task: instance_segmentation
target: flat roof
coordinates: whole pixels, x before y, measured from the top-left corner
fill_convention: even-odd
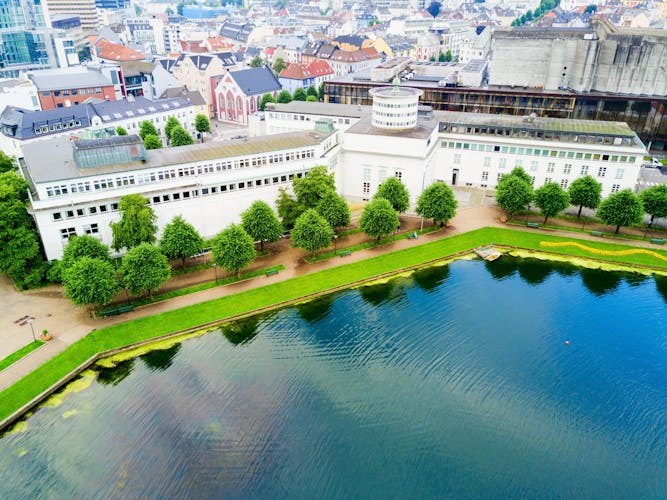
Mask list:
[[[24,163],[29,177],[35,183],[60,181],[100,175],[171,166],[201,161],[209,161],[221,158],[233,157],[278,151],[318,145],[329,135],[312,131],[307,133],[301,132],[285,133],[224,142],[197,144],[172,148],[149,150],[146,163],[137,162],[117,164],[90,168],[78,168],[73,159],[73,145],[68,137],[61,137],[24,145]]]
[[[30,77],[38,91],[45,91],[75,88],[101,87],[112,85],[111,81],[99,72],[92,70],[85,71],[58,68],[57,70],[44,70],[31,72]]]
[[[372,112],[371,106],[367,106],[329,103],[298,101],[292,101],[289,103],[282,104],[278,103],[267,103],[267,111],[271,111],[309,114],[327,116],[335,116],[355,118],[359,118],[368,115]]]
[[[437,128],[439,123],[437,119],[418,117],[417,126],[412,128],[396,130],[378,128],[372,125],[372,116],[366,116],[348,129],[346,133],[364,135],[368,135],[405,138],[412,139],[419,139],[424,140],[431,136],[433,130]]]

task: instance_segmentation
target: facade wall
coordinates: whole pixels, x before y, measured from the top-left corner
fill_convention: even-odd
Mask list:
[[[82,103],[86,99],[93,97],[105,100],[116,101],[116,93],[113,85],[104,86],[71,88],[38,92],[41,110],[54,109],[60,107],[65,107]]]

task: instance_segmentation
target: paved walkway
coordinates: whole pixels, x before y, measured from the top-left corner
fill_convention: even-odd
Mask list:
[[[22,293],[16,291],[9,278],[0,275],[0,293],[3,298],[0,308],[0,360],[33,340],[30,325],[21,326],[14,321],[26,315],[34,317],[35,334],[39,335],[43,329],[48,329],[54,339],[0,373],[0,390],[9,386],[81,338],[94,329],[137,318],[175,309],[306,274],[369,258],[384,252],[394,251],[487,226],[504,226],[499,220],[501,213],[494,205],[490,196],[484,191],[457,189],[456,195],[461,207],[448,228],[421,236],[416,240],[404,239],[379,247],[356,251],[344,258],[333,258],[312,264],[304,263],[304,251],[289,247],[289,241],[285,240],[272,245],[273,253],[257,259],[252,267],[261,269],[280,264],[287,268],[270,277],[260,277],[187,295],[145,306],[120,316],[93,319],[85,308],[77,307],[62,295],[62,288],[54,286]],[[214,280],[212,268],[198,272],[176,277],[163,290]],[[364,234],[358,233],[338,239],[338,249],[356,244],[365,239]],[[402,231],[417,229],[421,223],[420,218],[402,218]],[[577,238],[599,240],[586,234],[555,231],[551,234],[560,234]],[[648,246],[642,242],[628,240],[621,243],[639,246]],[[516,229],[531,230],[517,226]]]

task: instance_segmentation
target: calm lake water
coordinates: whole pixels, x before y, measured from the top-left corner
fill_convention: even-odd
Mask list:
[[[624,498],[667,498],[667,281],[504,257],[493,263],[460,261],[383,284],[347,291],[307,304],[274,312],[124,363],[112,370],[102,370],[89,388],[67,396],[60,406],[41,409],[27,420],[27,430],[0,438],[0,498],[314,498],[535,497]]]

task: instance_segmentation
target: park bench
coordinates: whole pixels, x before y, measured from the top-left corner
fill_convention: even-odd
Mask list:
[[[351,252],[350,250],[342,250],[339,255],[340,255],[340,257],[348,256],[352,253]]]
[[[278,274],[279,272],[279,270],[277,269],[269,269],[271,270],[267,270],[265,274],[267,277]]]
[[[415,232],[413,232],[408,234],[407,239],[416,239],[418,238],[418,234]]]
[[[540,223],[536,222],[528,222],[526,223],[527,227],[535,228],[539,228],[540,227]]]
[[[122,306],[117,308],[105,310],[101,312],[101,316],[106,317],[116,315],[132,311],[135,307],[131,305],[125,305],[127,306]]]
[[[650,241],[650,242],[655,244],[664,245],[665,243],[665,239],[659,238],[652,238]]]
[[[599,231],[590,231],[590,235],[595,236],[601,237],[603,236],[603,232]]]

